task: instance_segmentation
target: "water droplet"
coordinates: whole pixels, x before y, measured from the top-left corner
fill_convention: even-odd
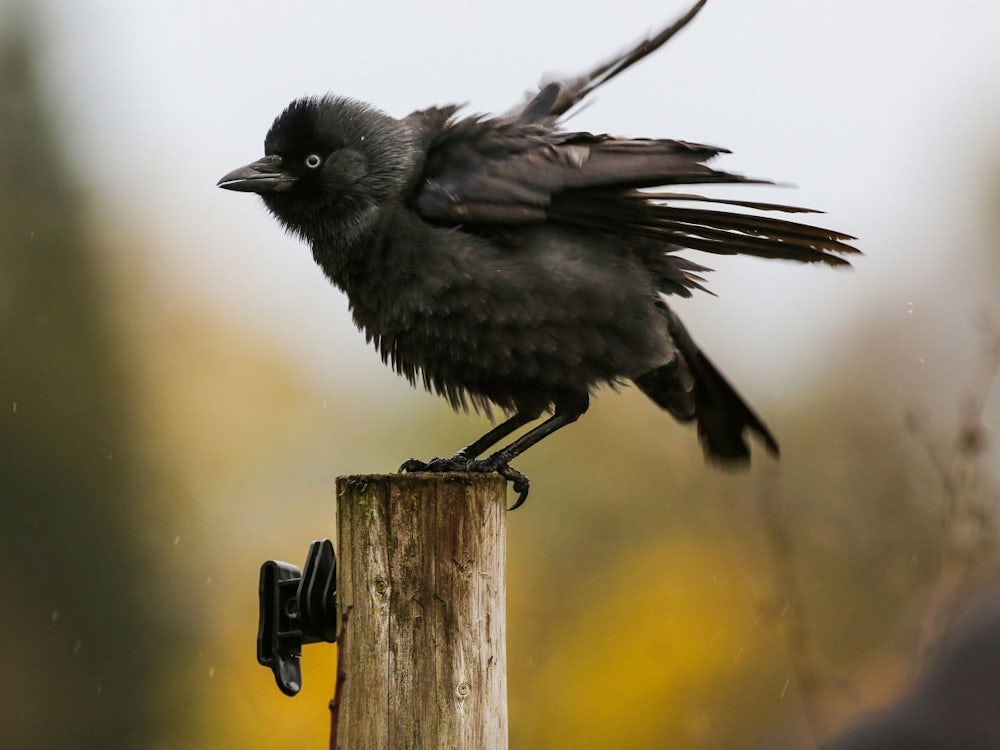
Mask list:
[[[72,651],[73,654],[76,655],[80,653],[82,649],[82,641],[77,640],[74,644]]]
[[[51,614],[51,622],[55,623],[56,622],[58,621],[60,614],[58,610],[53,610]]]
[[[214,677],[215,672],[215,668],[214,666],[209,668],[208,675],[210,679]]]
[[[786,678],[786,679],[782,688],[779,699],[783,699],[785,696],[788,688],[790,684],[790,678]]]
[[[181,538],[179,534],[174,537],[173,544],[173,546],[178,546]]]
[[[206,585],[211,585],[212,583],[212,578],[210,577],[206,577],[205,582]]]
[[[16,402],[12,402],[12,409],[13,413],[17,414],[17,402],[15,401]]]

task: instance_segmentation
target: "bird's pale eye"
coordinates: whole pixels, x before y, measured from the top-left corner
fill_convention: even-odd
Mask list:
[[[317,154],[309,154],[305,159],[304,163],[307,168],[311,169],[315,169],[319,167],[322,162],[321,157]]]

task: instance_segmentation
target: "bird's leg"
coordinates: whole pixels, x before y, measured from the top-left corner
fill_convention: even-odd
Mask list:
[[[419,471],[445,472],[468,471],[470,463],[487,449],[528,423],[540,417],[540,411],[519,411],[503,422],[494,427],[481,437],[460,450],[453,456],[449,458],[434,458],[426,462],[418,459],[412,458],[403,463],[399,470],[408,472]]]
[[[554,432],[576,421],[587,409],[590,400],[585,396],[581,403],[574,399],[574,403],[556,406],[555,413],[535,428],[523,434],[516,440],[480,461],[473,461],[474,466],[470,466],[468,471],[496,472],[513,485],[514,491],[518,493],[517,501],[507,510],[515,510],[521,507],[528,498],[529,479],[516,469],[511,468],[510,463],[536,443],[546,438]]]
[[[529,480],[525,475],[509,466],[509,463],[529,448],[558,430],[576,421],[589,407],[589,398],[585,395],[581,398],[576,397],[565,403],[558,404],[554,413],[549,419],[484,459],[477,461],[467,470],[488,472],[495,471],[499,473],[512,483],[514,490],[519,493],[518,500],[508,510],[515,510],[526,501],[529,489]]]
[[[496,472],[512,483],[514,490],[519,493],[518,501],[508,510],[514,510],[525,502],[529,489],[529,480],[525,475],[509,466],[509,462],[540,441],[559,429],[576,421],[589,408],[589,397],[587,393],[579,394],[574,393],[557,401],[553,415],[544,422],[484,459],[476,460],[478,455],[520,427],[538,417],[538,412],[519,412],[458,452],[455,456],[446,459],[436,458],[426,462],[411,458],[400,467],[400,471],[469,472]]]
[[[509,418],[489,431],[484,435],[458,452],[455,456],[462,456],[468,459],[475,459],[486,450],[521,427],[539,418],[541,411],[533,410],[529,411],[519,411]]]
[[[487,464],[491,466],[487,471],[498,470],[500,466],[504,466],[534,445],[558,430],[576,421],[584,412],[584,410],[563,412],[557,411],[547,420],[504,447],[498,450],[486,458],[474,463],[481,464]]]

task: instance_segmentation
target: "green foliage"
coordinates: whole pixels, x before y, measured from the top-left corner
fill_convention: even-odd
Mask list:
[[[93,251],[83,226],[80,196],[62,160],[41,95],[32,52],[36,41],[24,24],[13,23],[0,36],[0,268],[0,569],[5,570],[4,615],[0,620],[0,675],[0,722],[6,747],[134,749],[148,732],[147,722],[156,685],[149,677],[162,657],[156,638],[158,626],[149,609],[148,570],[135,544],[132,522],[138,492],[127,379],[118,361]]]

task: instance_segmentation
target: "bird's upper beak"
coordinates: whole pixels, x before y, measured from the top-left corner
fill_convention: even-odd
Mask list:
[[[260,193],[275,191],[287,190],[294,183],[295,178],[283,170],[283,163],[281,157],[277,155],[267,155],[250,164],[238,168],[226,174],[218,181],[217,186],[229,190]]]

